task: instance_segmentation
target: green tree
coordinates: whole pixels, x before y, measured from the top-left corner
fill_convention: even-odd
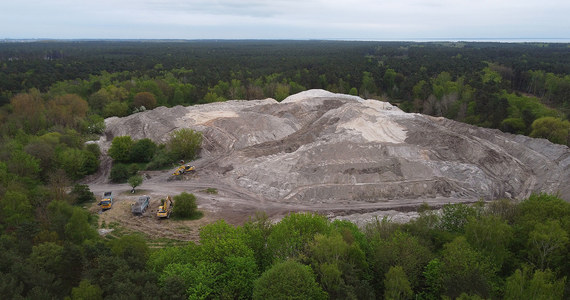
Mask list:
[[[70,179],[78,179],[82,177],[87,174],[87,170],[85,169],[85,165],[87,161],[87,153],[91,156],[91,152],[87,152],[74,148],[66,148],[66,149],[57,154],[57,160],[60,168],[65,171],[65,172]]]
[[[277,264],[262,274],[260,278],[256,280],[253,291],[253,299],[297,299],[301,300],[308,299],[326,299],[327,295],[315,281],[315,276],[310,268],[292,260],[288,260]]]
[[[105,129],[105,125],[104,118],[98,115],[94,114],[92,114],[87,117],[84,123],[82,131],[89,134],[99,134],[97,135],[104,133]]]
[[[104,107],[103,112],[103,116],[106,118],[114,116],[121,117],[127,116],[129,113],[129,107],[127,103],[126,102],[112,101]]]
[[[32,252],[28,259],[29,263],[39,268],[52,274],[58,274],[63,271],[61,267],[63,258],[62,256],[64,247],[52,242],[46,242],[33,247]]]
[[[157,104],[157,99],[156,101],[155,95],[149,92],[139,92],[134,96],[133,101],[133,107],[138,108],[143,106],[147,109],[151,109],[155,108]]]
[[[495,265],[501,267],[503,263],[511,254],[509,248],[513,239],[513,229],[503,220],[495,216],[486,216],[479,219],[471,218],[465,227],[465,235],[468,242],[477,250],[491,259]]]
[[[150,250],[146,242],[145,238],[138,234],[129,234],[121,237],[110,241],[109,244],[112,253],[121,258],[126,260],[131,268],[133,268],[136,270],[142,270],[146,267],[146,263],[150,254]]]
[[[175,159],[193,160],[198,156],[200,149],[202,141],[202,133],[191,129],[186,128],[182,128],[173,132],[170,136],[170,139],[167,143],[167,148],[172,154]]]
[[[128,179],[128,183],[132,188],[131,193],[134,193],[136,187],[142,184],[143,180],[142,176],[140,175],[137,175],[133,176]]]
[[[118,137],[114,137],[112,141],[111,145],[108,151],[109,156],[116,162],[129,162],[132,148],[134,143],[130,136],[120,136]]]
[[[477,216],[477,210],[473,207],[469,206],[465,204],[460,203],[458,204],[445,204],[442,209],[442,212],[440,228],[443,230],[455,233],[464,233],[464,227],[468,222],[471,217]]]
[[[88,280],[82,280],[79,285],[80,286],[72,288],[71,299],[74,300],[98,300],[103,299],[103,293],[100,287],[96,285],[91,284]]]
[[[534,121],[531,126],[532,130],[530,134],[531,137],[540,138],[545,138],[554,143],[566,145],[570,145],[570,122],[567,120],[562,120],[557,118],[551,117],[542,117]]]
[[[443,264],[437,257],[428,263],[425,268],[423,275],[425,279],[425,283],[426,287],[422,294],[427,299],[439,299],[445,290],[445,280],[443,272]]]
[[[371,73],[366,71],[364,71],[362,77],[362,84],[360,88],[361,95],[365,98],[369,98],[372,96],[377,94],[377,85],[376,87],[375,81]]]
[[[558,266],[568,252],[567,247],[569,241],[568,234],[560,225],[559,221],[555,220],[550,220],[543,224],[539,223],[536,224],[534,230],[529,233],[527,244],[530,261],[538,268],[543,270],[552,266]]]
[[[107,104],[111,101],[112,97],[108,91],[104,89],[100,89],[100,90],[90,95],[88,99],[88,102],[90,109],[99,112],[101,112]]]
[[[539,270],[532,271],[529,267],[523,266],[522,270],[518,269],[511,276],[506,279],[505,292],[504,299],[509,300],[552,300],[563,299],[566,277],[557,280],[554,273],[548,269],[543,271]]]
[[[75,207],[71,216],[68,222],[65,226],[65,235],[68,240],[73,242],[77,244],[81,244],[88,239],[93,239],[98,236],[96,231],[89,222],[89,217],[88,212],[80,208]]]
[[[134,142],[131,148],[130,155],[130,161],[135,162],[150,162],[154,156],[157,150],[157,145],[153,141],[148,138],[144,138]]]
[[[463,236],[459,236],[453,241],[445,245],[442,254],[441,263],[442,261],[441,274],[445,290],[444,294],[452,298],[458,297],[464,292],[471,294],[476,294],[482,297],[490,297],[497,284],[496,282],[497,278],[496,274],[497,268],[489,262],[487,258],[472,248]]]
[[[9,171],[19,176],[23,177],[38,178],[40,170],[40,161],[36,158],[28,154],[22,150],[16,150],[12,152],[10,160],[7,161],[7,166]]]
[[[390,267],[389,271],[386,273],[384,281],[385,290],[384,295],[384,299],[389,300],[398,300],[411,299],[413,295],[413,292],[411,288],[410,283],[407,278],[406,274],[401,266],[397,266],[393,267]]]
[[[272,254],[268,246],[268,239],[272,230],[273,224],[265,213],[257,212],[254,218],[250,218],[241,228],[244,241],[249,248],[253,250],[257,265],[260,272],[261,273],[271,266],[272,260]]]
[[[90,191],[89,186],[84,184],[75,184],[72,189],[71,193],[75,198],[76,203],[83,204],[81,203],[92,202],[96,201],[94,193]]]
[[[14,191],[8,190],[0,199],[0,222],[6,226],[18,226],[26,222],[31,221],[33,214],[33,209],[28,198],[26,194],[18,191]]]
[[[292,213],[284,218],[274,226],[268,238],[268,246],[275,259],[282,260],[295,257],[303,253],[306,253],[309,243],[313,240],[315,235],[319,233],[324,234],[331,232],[328,220],[324,216],[308,213]]]
[[[82,168],[81,173],[88,174],[92,174],[96,172],[99,168],[100,162],[98,156],[99,155],[96,155],[92,152],[88,150],[84,150],[82,151],[83,153],[84,159]]]
[[[355,242],[351,233],[343,232],[344,235],[338,232],[334,232],[328,235],[316,234],[313,241],[309,244],[309,250],[306,256],[310,262],[313,269],[317,275],[317,280],[328,294],[330,298],[340,299],[359,298],[365,298],[373,293],[372,290],[368,284],[366,271],[368,268],[364,252],[360,249],[359,244]]]
[[[290,95],[290,87],[288,84],[284,83],[278,83],[275,90],[275,94],[274,96],[277,101],[281,101],[283,100]]]
[[[190,218],[194,217],[197,212],[197,208],[196,199],[195,195],[184,192],[174,197],[174,204],[173,213],[176,217],[183,218]]]
[[[127,165],[119,163],[113,165],[111,169],[110,176],[111,181],[115,183],[124,183],[129,177],[130,173],[128,169]]]
[[[387,240],[381,239],[375,239],[371,241],[371,253],[370,262],[375,275],[379,281],[377,287],[381,288],[381,279],[388,271],[390,267],[398,265],[402,267],[413,289],[421,285],[421,277],[424,267],[433,257],[428,248],[422,244],[418,238],[402,231],[397,231]]]

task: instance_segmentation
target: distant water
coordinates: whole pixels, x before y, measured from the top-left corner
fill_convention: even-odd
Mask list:
[[[408,39],[400,39],[378,40],[379,41],[400,41],[423,42],[485,42],[508,43],[570,43],[570,38],[412,38]]]
[[[283,39],[283,41],[323,40],[336,41],[364,41],[387,42],[472,42],[505,43],[570,43],[570,38],[397,38],[375,39],[349,38],[297,39],[291,38],[293,39]],[[0,39],[0,43],[38,42],[53,41],[129,41],[152,42],[167,42],[178,41],[182,42],[187,41],[199,41],[201,40],[183,39]],[[231,41],[237,39],[219,39],[219,41]],[[270,39],[259,39],[259,41],[275,41]],[[203,41],[208,41],[208,39],[204,39]]]

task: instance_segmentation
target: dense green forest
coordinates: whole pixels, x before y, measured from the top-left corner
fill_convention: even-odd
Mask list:
[[[172,246],[157,248],[149,246],[149,236],[123,233],[119,227],[111,237],[99,237],[97,216],[82,208],[95,200],[88,187],[76,181],[99,169],[100,148],[88,142],[103,132],[105,117],[124,116],[159,106],[190,105],[235,99],[257,99],[269,97],[279,100],[303,90],[317,88],[393,102],[406,111],[441,116],[481,126],[548,139],[556,143],[569,145],[570,77],[570,49],[568,44],[436,43],[307,41],[192,41],[164,42],[86,41],[50,42],[0,43],[0,256],[0,295],[7,299],[246,299],[289,298],[298,299],[502,299],[562,299],[570,297],[570,204],[552,195],[534,195],[516,204],[504,199],[483,205],[445,205],[439,214],[424,206],[418,219],[402,226],[383,219],[362,229],[347,221],[330,221],[321,215],[293,213],[274,225],[261,213],[238,228],[221,221],[202,228],[200,244],[172,242]],[[176,147],[122,137],[116,144],[128,144],[130,155],[112,157],[126,172],[118,181],[124,181],[143,162],[159,167],[177,157]]]
[[[567,44],[436,43],[386,42],[294,41],[257,41],[99,42],[54,42],[0,43],[0,104],[13,104],[2,111],[3,120],[20,104],[13,98],[21,93],[39,92],[44,101],[71,94],[89,102],[87,114],[93,118],[125,115],[138,111],[141,106],[148,109],[160,106],[188,105],[233,99],[257,99],[269,97],[281,100],[290,95],[307,89],[320,88],[334,92],[356,94],[366,98],[376,98],[396,103],[405,111],[445,117],[480,126],[494,128],[509,132],[547,138],[556,143],[568,144],[568,114],[570,110],[570,48]]]

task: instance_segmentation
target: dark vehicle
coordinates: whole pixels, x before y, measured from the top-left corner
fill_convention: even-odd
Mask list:
[[[139,198],[136,203],[132,206],[132,213],[135,215],[141,215],[145,212],[148,207],[150,199],[150,197],[146,195],[140,197]]]

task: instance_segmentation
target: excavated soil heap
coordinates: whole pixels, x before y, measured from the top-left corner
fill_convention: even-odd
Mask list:
[[[551,143],[546,140],[502,133],[498,130],[484,129],[442,118],[406,113],[388,103],[375,100],[364,100],[358,97],[331,93],[321,90],[311,90],[291,96],[280,103],[272,99],[249,101],[232,101],[187,107],[159,108],[122,118],[110,118],[106,120],[107,129],[100,141],[103,150],[107,150],[114,136],[131,135],[133,139],[148,138],[160,143],[167,142],[169,133],[180,128],[191,128],[202,132],[204,136],[203,149],[199,159],[194,162],[200,174],[247,191],[266,201],[322,207],[343,205],[347,207],[408,204],[426,202],[432,203],[463,202],[494,199],[503,197],[521,199],[535,192],[557,193],[570,202],[570,152],[568,147]]]

